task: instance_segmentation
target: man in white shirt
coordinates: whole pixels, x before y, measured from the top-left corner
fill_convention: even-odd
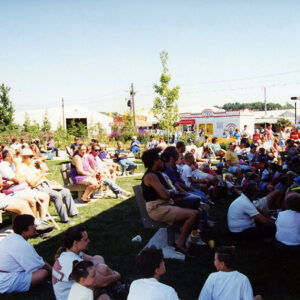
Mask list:
[[[12,233],[5,237],[0,243],[0,293],[25,292],[31,288],[41,283],[47,279],[51,273],[52,267],[39,256],[33,247],[26,241],[30,238],[37,236],[36,226],[34,223],[34,217],[30,215],[20,215],[15,218],[13,226],[14,233]]]
[[[189,139],[187,140],[188,144],[186,147],[186,151],[189,152],[192,150],[190,149],[195,149],[196,152],[197,148],[195,144],[194,144],[192,139]]]
[[[21,148],[21,144],[16,140],[18,139],[13,138],[12,141],[12,145],[11,143],[10,147],[15,150],[19,150]]]
[[[147,143],[147,144],[146,148],[148,149],[152,149],[157,147],[158,143],[154,138],[153,134],[152,136],[151,134],[150,139]]]
[[[229,230],[233,233],[236,238],[241,239],[247,241],[265,237],[270,237],[275,235],[275,228],[274,221],[264,215],[254,206],[253,201],[256,200],[259,193],[259,189],[256,183],[252,182],[246,184],[244,191],[237,199],[232,202],[229,208],[227,216]]]
[[[162,250],[158,249],[154,246],[149,247],[151,248],[146,248],[140,252],[140,253],[137,257],[137,266],[143,278],[133,281],[130,287],[129,294],[127,300],[154,300],[179,300],[176,291],[171,287],[167,285],[163,284],[159,282],[160,278],[166,271],[165,264],[164,265]]]

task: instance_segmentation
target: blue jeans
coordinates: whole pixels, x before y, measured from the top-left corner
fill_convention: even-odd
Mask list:
[[[107,180],[103,180],[103,183],[104,185],[109,187],[114,194],[116,194],[116,196],[117,196],[122,193],[122,189],[116,184],[111,181],[106,179]]]
[[[121,165],[122,169],[122,173],[126,172],[125,171],[125,168],[127,164],[128,166],[126,171],[129,171],[133,169],[136,165],[136,164],[131,161],[130,160],[125,158],[126,159],[123,159],[119,160],[119,164]]]
[[[134,157],[136,157],[136,153],[139,152],[140,152],[140,148],[136,146],[133,146],[131,150],[132,154],[133,152]]]
[[[48,152],[50,149],[51,151],[56,153],[56,158],[58,155],[58,148],[52,147],[47,147]]]

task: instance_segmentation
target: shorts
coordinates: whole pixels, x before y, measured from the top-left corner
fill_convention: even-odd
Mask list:
[[[4,286],[0,283],[0,292],[3,293],[24,292],[25,292],[29,291],[32,279],[32,273],[18,272],[14,272],[12,273],[0,273],[0,282],[2,278],[1,274],[3,274],[4,280],[10,282],[9,286]]]
[[[172,205],[165,200],[160,199],[152,201],[146,202],[146,209],[149,215],[149,217],[155,221],[160,222],[164,222],[170,225],[174,223],[175,218],[180,208]]]
[[[268,214],[270,210],[269,209],[268,205],[267,196],[263,197],[257,200],[253,201],[253,203],[257,209],[258,208],[261,211],[266,214]]]
[[[5,210],[9,204],[11,199],[12,198],[10,198],[7,196],[3,194],[0,194],[0,210]]]
[[[237,169],[238,168],[239,168],[244,171],[248,170],[249,168],[249,166],[247,165],[239,165],[238,167],[236,166],[229,166],[228,168],[228,172],[232,173],[236,173]]]

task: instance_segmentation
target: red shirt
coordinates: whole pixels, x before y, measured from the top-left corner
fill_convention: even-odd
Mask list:
[[[293,132],[290,134],[290,138],[294,140],[298,140],[299,139],[299,135],[298,132]]]
[[[259,133],[254,133],[253,136],[253,141],[255,141],[255,142],[261,139],[261,134]]]

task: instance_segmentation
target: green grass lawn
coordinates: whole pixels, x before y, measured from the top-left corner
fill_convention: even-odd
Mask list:
[[[101,199],[86,206],[79,208],[81,216],[85,217],[77,222],[86,228],[91,240],[89,254],[100,254],[104,256],[108,265],[120,272],[124,281],[129,283],[139,277],[135,267],[135,257],[154,233],[154,229],[143,229],[135,199],[132,197],[127,200],[113,199]],[[260,294],[266,299],[274,300],[279,299],[300,299],[300,266],[299,257],[291,257],[283,258],[276,253],[271,244],[264,244],[257,242],[250,245],[238,247],[238,270],[249,277],[255,294]],[[167,274],[163,276],[162,281],[175,288],[180,298],[184,300],[197,299],[202,286],[209,274],[215,270],[213,266],[213,251],[207,247],[200,247],[199,255],[196,259],[183,262],[174,260],[166,260]],[[218,204],[210,210],[211,218],[217,222],[217,226],[212,230],[205,233],[204,239],[214,239],[217,246],[225,244],[230,245],[232,241],[229,235],[226,223],[226,213],[228,204]],[[46,240],[36,239],[30,240],[39,254],[52,264],[56,250],[62,244],[62,234],[69,227],[60,223],[61,231],[55,230],[53,236]],[[7,295],[2,295],[0,299],[54,299],[50,287],[46,286],[30,293]],[[123,188],[132,192],[132,186],[140,184],[141,177],[127,177],[118,179],[118,183]],[[48,165],[51,171],[51,178],[61,182],[58,161],[49,161]],[[143,238],[142,243],[132,243],[131,238],[138,234]],[[138,173],[143,172],[143,167],[139,166]],[[56,216],[55,210],[52,204],[51,211]]]

